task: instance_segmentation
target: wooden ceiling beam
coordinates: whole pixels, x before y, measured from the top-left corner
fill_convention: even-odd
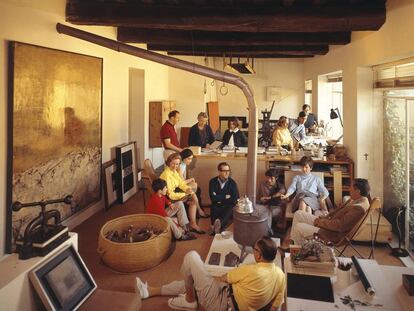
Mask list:
[[[290,55],[278,53],[268,54],[250,54],[246,55],[246,53],[242,54],[233,54],[232,57],[237,58],[239,57],[244,59],[248,57],[257,59],[258,58],[264,59],[279,58],[310,58],[314,56],[312,55]],[[196,52],[167,52],[168,55],[175,56],[199,56],[206,57],[204,56],[211,57],[223,57],[223,54],[219,53],[211,52],[206,53]],[[228,57],[230,56],[225,56]]]
[[[351,39],[351,32],[300,33],[275,32],[267,33],[233,32],[188,31],[184,30],[150,29],[119,27],[117,33],[117,39],[122,42],[135,43],[166,44],[189,45],[210,45],[235,46],[243,44],[250,45],[330,45],[328,44],[339,45],[348,44]]]
[[[230,47],[224,46],[193,46],[171,45],[148,44],[147,46],[148,50],[158,51],[181,52],[202,52],[225,53],[228,55],[238,53],[242,53],[273,54],[278,53],[292,55],[325,55],[329,50],[329,46],[245,46],[247,45],[239,46],[234,46]]]
[[[306,5],[294,4],[290,6],[279,5],[252,5],[248,7],[244,6],[228,5],[214,6],[208,5],[177,5],[145,4],[134,2],[113,2],[91,1],[68,0],[66,8],[66,21],[76,24],[89,25],[124,26],[150,28],[193,30],[225,31],[262,32],[331,32],[361,30],[378,30],[385,21],[385,0],[349,2],[338,4],[330,2],[323,5]]]

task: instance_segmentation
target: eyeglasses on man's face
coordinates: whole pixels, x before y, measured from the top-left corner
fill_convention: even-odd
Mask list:
[[[227,170],[221,169],[220,172],[231,172],[230,168],[229,170]]]

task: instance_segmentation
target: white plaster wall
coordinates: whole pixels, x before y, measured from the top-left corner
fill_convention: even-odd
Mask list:
[[[280,60],[254,59],[254,67],[256,74],[242,76],[251,87],[253,91],[258,109],[258,115],[260,119],[262,115],[260,111],[271,108],[272,101],[267,101],[266,94],[266,87],[271,86],[275,86],[280,87],[280,102],[276,102],[272,114],[271,119],[277,119],[283,115],[296,118],[304,102],[303,59],[293,60],[286,59]],[[247,105],[247,101],[241,90],[235,86],[225,84],[228,88],[228,94],[224,96],[220,94],[219,90],[223,83],[217,82],[217,95],[220,107],[220,116],[230,116],[234,115],[241,116],[248,116]],[[222,69],[222,59],[216,59],[216,67]]]
[[[57,33],[55,29],[56,22],[65,23],[65,0],[42,0],[36,1],[20,0],[0,0],[0,58],[1,62],[0,79],[0,229],[0,258],[4,253],[6,217],[6,193],[7,183],[6,179],[7,147],[7,40],[17,41],[99,57],[103,57],[103,123],[102,134],[103,138],[102,151],[102,158],[103,162],[110,160],[110,148],[128,140],[128,100],[129,68],[139,68],[145,70],[145,114],[140,121],[147,134],[148,124],[148,104],[150,100],[169,97],[168,86],[168,68],[164,66],[113,51],[90,43]],[[115,39],[116,35],[115,29],[108,27],[75,27],[110,38]],[[152,157],[152,153],[148,146],[148,134],[139,142],[140,147],[144,147],[146,157]],[[78,218],[86,218],[92,211],[100,208],[102,204],[98,204]],[[80,221],[75,219],[74,224]]]
[[[311,79],[316,83],[318,75],[340,70],[343,71],[344,134],[344,144],[348,146],[351,158],[355,161],[356,167],[355,171],[357,176],[369,177],[374,195],[382,194],[382,141],[381,130],[382,124],[380,120],[382,119],[381,100],[372,90],[371,79],[367,67],[374,65],[408,57],[414,55],[414,18],[414,0],[388,0],[386,21],[379,31],[373,32],[353,32],[352,37],[352,42],[346,46],[332,47],[327,55],[314,58],[310,60],[305,60],[304,67],[304,79]],[[317,100],[317,92],[314,87],[313,99]],[[364,156],[365,152],[369,154],[367,162]]]

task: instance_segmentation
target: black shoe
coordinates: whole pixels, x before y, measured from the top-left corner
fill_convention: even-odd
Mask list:
[[[194,228],[190,228],[190,232],[194,232],[200,234],[205,234],[206,232],[202,230],[199,230]]]
[[[186,233],[182,235],[180,239],[177,240],[179,241],[187,241],[197,239],[197,238],[193,233],[189,232],[190,233]]]

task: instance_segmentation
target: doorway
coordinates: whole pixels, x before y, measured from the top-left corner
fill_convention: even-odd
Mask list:
[[[145,136],[145,128],[148,128],[148,121],[145,117],[145,71],[140,69],[130,68],[129,71],[129,97],[128,132],[128,141],[136,141],[137,151],[137,161],[138,167],[143,167],[143,163],[146,145]]]

